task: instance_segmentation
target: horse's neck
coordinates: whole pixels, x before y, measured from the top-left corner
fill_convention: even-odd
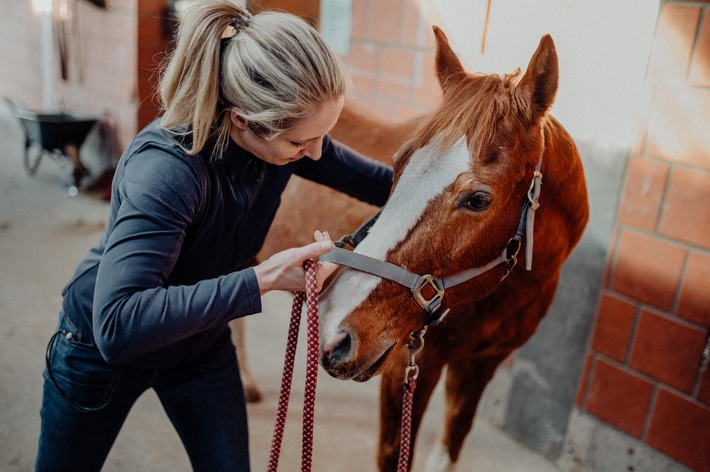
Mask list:
[[[586,185],[581,159],[573,139],[560,123],[551,116],[545,127],[545,151],[543,159],[543,180],[541,200],[541,211],[545,211],[544,206],[562,216],[561,221],[565,221],[567,233],[570,237],[570,244],[569,251],[578,241],[588,220],[588,203]],[[538,219],[543,225],[544,218]]]
[[[578,150],[573,139],[566,130],[555,118],[550,116],[545,127],[545,149],[543,161],[544,175],[545,180],[550,182],[561,192],[570,192],[574,194],[584,195],[586,201],[586,192],[584,174]]]

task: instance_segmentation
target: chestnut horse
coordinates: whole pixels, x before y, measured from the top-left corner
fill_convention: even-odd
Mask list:
[[[415,301],[412,288],[382,276],[343,266],[321,295],[321,365],[334,378],[365,381],[382,372],[378,461],[380,470],[395,470],[400,446],[400,420],[409,335],[447,314],[440,323],[426,332],[426,346],[417,360],[420,370],[414,400],[412,423],[412,444],[430,397],[446,365],[444,431],[428,459],[429,471],[453,471],[482,394],[500,362],[531,337],[553,300],[563,264],[581,237],[588,219],[587,193],[581,161],[573,139],[549,112],[558,88],[558,60],[552,37],[544,35],[524,74],[519,71],[506,75],[467,74],[441,30],[434,28],[437,43],[436,71],[443,94],[440,106],[422,122],[418,130],[394,157],[395,180],[393,190],[377,221],[352,253],[398,266],[423,281],[426,303]],[[470,279],[472,268],[483,268]]]

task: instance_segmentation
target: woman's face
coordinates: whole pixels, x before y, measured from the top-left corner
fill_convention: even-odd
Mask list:
[[[230,136],[239,146],[263,160],[274,165],[282,165],[299,160],[305,156],[313,160],[320,160],[323,138],[334,126],[342,110],[344,99],[342,98],[328,100],[320,104],[313,115],[298,121],[296,125],[272,139],[268,140],[258,136],[250,130],[247,122],[234,111],[231,114],[232,126],[230,130]]]

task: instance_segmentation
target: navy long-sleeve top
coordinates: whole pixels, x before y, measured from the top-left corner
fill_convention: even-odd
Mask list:
[[[173,136],[153,122],[139,133],[121,158],[114,177],[110,210],[105,233],[98,244],[90,250],[63,291],[63,310],[81,342],[97,346],[106,361],[148,368],[170,368],[197,357],[208,350],[225,331],[229,320],[261,311],[261,298],[254,270],[245,267],[260,250],[280,202],[281,195],[292,173],[325,184],[361,200],[380,206],[384,204],[392,184],[392,172],[389,167],[365,158],[325,136],[321,160],[315,162],[307,158],[282,166],[271,165],[242,149],[231,140],[221,158],[211,159],[212,148],[208,146],[197,156],[188,156],[176,143]]]

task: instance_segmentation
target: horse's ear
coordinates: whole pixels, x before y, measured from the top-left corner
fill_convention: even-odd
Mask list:
[[[442,30],[435,25],[433,28],[437,43],[435,63],[437,76],[442,90],[446,88],[447,82],[454,77],[466,73],[458,58],[452,49],[446,36]]]
[[[550,34],[543,36],[537,49],[533,55],[526,71],[518,86],[518,93],[524,94],[525,102],[529,104],[528,114],[531,119],[537,120],[544,115],[554,102],[558,86],[558,77],[559,73],[557,52]]]

